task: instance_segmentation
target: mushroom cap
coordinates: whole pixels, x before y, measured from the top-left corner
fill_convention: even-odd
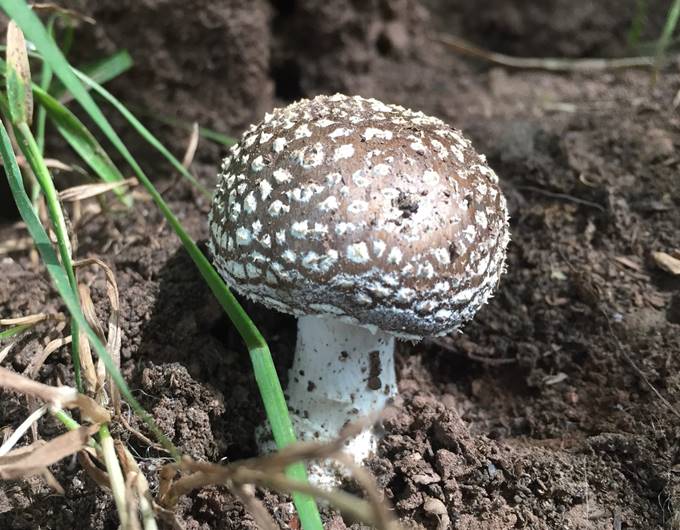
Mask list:
[[[471,318],[490,297],[503,271],[509,235],[506,201],[498,185],[498,177],[460,132],[436,118],[376,100],[338,94],[304,99],[266,115],[263,121],[250,127],[223,162],[210,215],[210,248],[215,266],[228,284],[241,294],[274,309],[296,315],[327,315],[410,339],[449,333]]]

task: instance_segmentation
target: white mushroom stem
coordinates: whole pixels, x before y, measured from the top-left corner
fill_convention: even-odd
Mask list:
[[[332,318],[305,316],[298,319],[298,332],[294,363],[289,373],[288,398],[298,436],[305,440],[327,440],[335,438],[346,424],[382,410],[390,398],[396,395],[397,389],[394,361],[394,336],[378,331],[374,333],[363,327],[347,324]],[[345,450],[359,463],[376,451],[379,435],[370,427],[351,441]]]

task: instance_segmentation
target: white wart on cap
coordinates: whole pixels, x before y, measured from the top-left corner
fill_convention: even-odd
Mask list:
[[[499,188],[497,176],[461,133],[436,118],[375,100],[337,94],[300,101],[266,115],[262,122],[250,128],[224,161],[210,215],[210,247],[217,269],[233,288],[257,302],[293,315],[325,315],[411,339],[448,333],[470,319],[489,298],[502,273],[509,236],[505,198]]]

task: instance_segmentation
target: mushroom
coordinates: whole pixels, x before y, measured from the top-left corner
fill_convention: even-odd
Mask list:
[[[461,133],[436,118],[376,100],[338,94],[304,99],[266,115],[263,121],[250,127],[223,162],[210,215],[210,250],[215,266],[230,286],[241,294],[272,309],[298,316],[297,342],[287,392],[297,434],[301,439],[333,439],[348,422],[381,410],[397,393],[394,363],[395,338],[413,340],[455,332],[489,299],[503,271],[509,235],[506,203],[495,173]],[[374,426],[353,439],[346,450],[359,463],[376,450],[380,434]],[[321,470],[317,480],[322,482],[334,472]]]

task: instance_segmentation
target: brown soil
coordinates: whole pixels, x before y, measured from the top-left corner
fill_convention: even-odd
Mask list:
[[[460,335],[415,345],[400,344],[398,359],[400,397],[386,425],[387,435],[370,466],[401,519],[414,527],[472,529],[680,529],[680,279],[656,268],[650,252],[680,250],[678,72],[680,62],[672,61],[653,86],[648,73],[639,71],[569,75],[507,70],[465,61],[429,39],[435,31],[451,31],[504,52],[531,55],[622,55],[633,9],[617,9],[620,2],[559,1],[485,2],[298,0],[217,2],[166,0],[111,2],[87,2],[99,25],[79,31],[82,56],[126,46],[134,56],[138,67],[113,84],[114,91],[135,105],[236,133],[274,103],[340,89],[410,106],[441,117],[466,131],[498,172],[511,207],[513,236],[507,273],[495,298]],[[114,269],[122,296],[124,370],[132,389],[180,449],[197,459],[231,461],[256,454],[252,431],[264,417],[244,346],[153,205],[140,199],[131,212],[96,217],[78,232],[78,256],[98,255]],[[67,494],[57,496],[39,479],[0,485],[0,529],[116,529],[113,502],[69,459],[52,468]],[[63,310],[41,267],[34,266],[23,251],[0,257],[0,316]],[[225,492],[213,487],[184,498],[178,508],[179,518],[188,529],[237,529],[255,526],[240,504]],[[295,339],[295,320],[247,303],[247,309],[269,341],[284,378]],[[173,208],[198,240],[206,239],[207,201],[181,184],[167,192]],[[47,339],[46,326],[20,339],[5,364],[21,371]],[[154,488],[162,456],[124,431],[116,432],[136,452]],[[194,168],[205,183],[212,185],[222,150],[202,143]],[[67,351],[53,354],[39,373],[40,381],[71,380]],[[3,392],[0,402],[0,425],[16,425],[26,416],[25,401]],[[261,492],[280,525],[296,528],[289,498]],[[161,178],[173,175],[131,135],[131,146]],[[92,276],[93,296],[102,319],[108,313],[104,284]],[[666,5],[652,11],[647,31],[655,36]],[[26,234],[9,223],[0,226],[2,241]],[[328,528],[341,529],[351,523],[327,510]],[[184,135],[158,128],[180,153]],[[58,433],[58,426],[48,421],[39,428],[44,438]]]

